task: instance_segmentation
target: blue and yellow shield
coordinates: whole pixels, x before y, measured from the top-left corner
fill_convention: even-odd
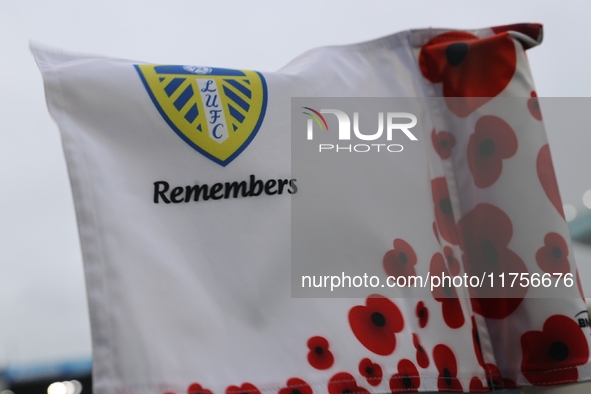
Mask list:
[[[260,73],[253,71],[189,66],[144,64],[135,66],[154,104],[166,122],[184,141],[206,157],[223,166],[227,165],[239,155],[250,143],[258,131],[264,118],[267,102],[267,90],[264,77]]]

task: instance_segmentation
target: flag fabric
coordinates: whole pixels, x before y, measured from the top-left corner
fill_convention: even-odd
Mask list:
[[[167,65],[71,54],[35,46],[31,48],[43,75],[49,110],[60,129],[73,192],[84,263],[92,332],[94,389],[96,393],[284,394],[502,390],[531,385],[556,385],[590,379],[588,317],[568,234],[538,102],[525,51],[541,43],[542,27],[534,23],[465,31],[434,29],[406,31],[362,44],[318,48],[305,53],[275,73],[189,65]],[[422,99],[425,111],[413,133],[423,154],[405,157],[408,165],[389,168],[391,181],[400,192],[402,218],[366,231],[377,240],[376,257],[366,262],[386,276],[481,274],[483,266],[496,274],[501,269],[531,278],[558,273],[570,279],[566,297],[543,299],[545,288],[520,288],[508,297],[487,297],[476,292],[466,298],[454,293],[468,290],[440,288],[418,298],[393,298],[372,287],[363,298],[291,298],[291,203],[306,191],[306,181],[291,172],[291,99],[295,97],[410,97]],[[316,132],[329,128],[328,114],[312,107],[302,110]],[[402,211],[417,212],[413,218]]]

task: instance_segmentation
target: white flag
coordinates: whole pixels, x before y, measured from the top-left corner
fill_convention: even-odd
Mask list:
[[[467,31],[432,29],[403,32],[363,44],[312,49],[277,72],[260,72],[199,65],[165,65],[63,53],[34,46],[33,51],[43,75],[49,109],[60,129],[73,191],[85,269],[92,329],[94,390],[98,393],[286,394],[485,390],[589,380],[589,326],[578,324],[585,307],[545,135],[540,108],[524,50],[541,43],[541,26],[528,24]],[[514,275],[529,285],[510,287]],[[557,297],[547,282],[563,290]],[[298,256],[312,264],[300,266]]]

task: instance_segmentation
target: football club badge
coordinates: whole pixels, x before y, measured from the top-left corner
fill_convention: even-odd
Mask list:
[[[245,149],[256,135],[264,118],[267,102],[267,90],[264,77],[258,72],[253,71],[191,66],[142,64],[135,66],[147,91],[156,107],[169,126],[188,144],[206,157],[223,166],[228,165]]]

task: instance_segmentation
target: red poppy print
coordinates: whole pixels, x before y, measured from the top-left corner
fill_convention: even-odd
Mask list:
[[[187,394],[212,394],[212,392],[210,390],[203,388],[200,384],[196,383],[192,383],[188,388],[187,390]]]
[[[438,382],[438,390],[441,392],[460,392],[463,390],[460,382],[457,378],[457,364],[455,356],[452,350],[444,344],[438,344],[433,351],[433,359],[439,373]]]
[[[513,380],[502,377],[499,369],[496,365],[492,364],[486,364],[485,368],[487,377],[487,386],[490,391],[513,390],[518,388]]]
[[[365,377],[368,383],[373,386],[377,386],[381,383],[383,376],[382,368],[378,364],[374,363],[368,358],[364,358],[359,365],[359,371],[361,375]]]
[[[257,387],[250,383],[243,383],[240,387],[236,386],[229,386],[226,390],[226,394],[261,394]]]
[[[467,153],[468,165],[475,183],[477,187],[482,188],[488,187],[495,183],[499,178],[501,174],[503,166],[502,160],[514,156],[517,151],[518,143],[515,133],[509,124],[499,117],[489,115],[480,117],[475,126],[475,132],[470,136],[468,144]]]
[[[419,338],[417,334],[413,333],[412,335],[413,339],[413,344],[416,350],[416,354],[417,364],[422,368],[427,368],[430,364],[428,355],[420,343],[420,342]]]
[[[278,394],[313,394],[313,391],[309,385],[304,381],[298,378],[292,378],[287,381],[287,386],[279,390]]]
[[[567,244],[563,237],[557,233],[551,232],[544,237],[544,246],[537,251],[536,256],[536,260],[539,267],[545,272],[550,274],[557,273],[565,274],[570,273],[570,265],[567,257],[569,253]]]
[[[512,237],[512,224],[507,214],[497,207],[486,203],[481,203],[461,218],[457,225],[462,236],[465,261],[465,268],[469,276],[474,275],[480,277],[484,274],[492,274],[495,278],[504,273],[506,278],[510,278],[509,273],[527,273],[527,267],[519,256],[507,247]],[[501,319],[506,317],[515,311],[521,303],[527,292],[528,288],[519,286],[509,287],[488,287],[486,285],[481,288],[473,288],[474,296],[471,300],[474,311],[488,318]],[[502,298],[487,298],[497,296],[507,296]],[[479,295],[487,296],[478,298]]]
[[[465,321],[461,305],[457,295],[456,289],[452,285],[450,280],[443,280],[439,287],[432,287],[432,294],[435,300],[442,303],[442,312],[445,323],[451,328],[457,328],[462,327]],[[439,253],[437,253],[431,258],[430,269],[430,275],[433,277],[438,276],[439,278],[446,277],[450,277],[450,275],[445,264],[443,256]]]
[[[479,334],[474,316],[472,316],[472,334],[474,350],[477,358],[477,360],[480,366],[484,367],[484,361],[483,359]]]
[[[564,218],[564,214],[558,186],[548,144],[545,144],[540,150],[538,154],[536,164],[538,177],[543,189],[545,193],[560,215]]]
[[[456,144],[456,140],[453,134],[446,131],[440,131],[437,134],[433,128],[431,136],[432,143],[436,152],[437,152],[441,159],[446,159],[451,157],[452,151]]]
[[[394,352],[396,345],[396,333],[402,331],[404,324],[403,316],[399,309],[391,300],[379,295],[370,295],[366,300],[366,306],[355,306],[349,312],[348,317],[351,328],[355,336],[360,342],[364,346],[369,350],[378,355],[388,355]]]
[[[332,353],[329,349],[329,345],[328,341],[324,338],[320,336],[315,336],[308,340],[307,344],[309,351],[307,358],[311,366],[315,368],[320,370],[324,370],[329,368],[333,365],[334,361],[334,357]]]
[[[398,373],[393,375],[390,379],[389,384],[391,392],[418,392],[420,385],[420,376],[416,367],[410,360],[402,359],[398,364]]]
[[[467,32],[454,31],[441,34],[433,38],[423,46],[419,55],[419,66],[424,77],[433,83],[442,83],[442,89],[448,108],[459,117],[465,117],[503,91],[513,77],[516,67],[516,52],[514,43],[507,33],[503,33],[493,36],[481,39]]]
[[[457,245],[458,243],[458,239],[455,220],[454,218],[450,196],[446,180],[443,176],[439,178],[436,178],[431,181],[432,195],[433,202],[435,206],[435,215],[438,229],[443,239],[452,244]]]
[[[491,29],[497,34],[510,31],[515,31],[524,34],[529,37],[538,42],[542,40],[543,27],[541,24],[533,23],[523,23],[519,24],[514,24],[492,27]],[[522,41],[522,46],[523,44],[526,49],[532,46]]]
[[[536,92],[532,91],[530,95],[531,97],[528,101],[527,103],[530,114],[536,119],[540,121],[542,120],[542,116],[538,98]]]
[[[333,376],[330,380],[328,384],[328,390],[329,394],[369,394],[369,391],[362,387],[358,386],[355,379],[351,374],[344,372],[340,372]]]
[[[561,315],[554,315],[546,320],[541,331],[530,331],[523,334],[521,338],[522,355],[521,371],[528,381],[534,385],[549,385],[559,383],[577,382],[578,378],[577,366],[585,364],[589,358],[589,349],[585,335],[577,323],[572,318]]]
[[[472,392],[488,392],[489,390],[488,388],[484,386],[481,380],[477,377],[473,377],[470,382],[469,391]]]
[[[419,301],[421,302],[418,302],[415,311],[416,315],[419,321],[419,327],[422,328],[426,327],[429,317],[429,311],[427,307],[425,306],[423,301]]]
[[[383,258],[383,266],[387,275],[396,277],[401,276],[407,277],[416,275],[415,265],[417,264],[417,257],[412,247],[405,241],[401,239],[395,239],[393,242],[394,249],[387,251]]]
[[[454,253],[452,248],[448,246],[444,246],[444,254],[447,265],[451,274],[451,275],[455,276],[459,275],[460,271],[460,265],[457,259],[455,258]]]

